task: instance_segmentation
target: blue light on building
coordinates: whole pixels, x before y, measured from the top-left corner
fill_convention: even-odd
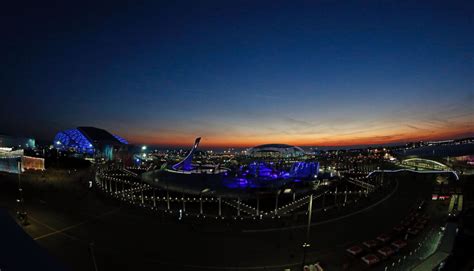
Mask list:
[[[117,135],[113,134],[114,137],[119,141],[124,144],[128,145],[129,143],[128,141],[121,137]]]
[[[72,149],[79,153],[90,154],[90,155],[94,154],[94,148],[91,142],[77,129],[71,129],[65,130],[57,133],[54,139],[55,146],[57,149],[64,150]]]
[[[61,131],[57,133],[54,139],[54,144],[55,148],[64,151],[72,151],[79,154],[91,155],[99,155],[108,160],[112,160],[115,152],[123,146],[129,143],[123,138],[110,133],[105,130],[93,127],[77,127],[77,128]]]

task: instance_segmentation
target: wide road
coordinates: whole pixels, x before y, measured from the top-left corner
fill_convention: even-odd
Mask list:
[[[26,232],[42,246],[72,270],[94,270],[94,260],[98,270],[280,270],[289,265],[298,266],[302,258],[302,244],[304,240],[305,228],[269,230],[258,232],[244,230],[256,227],[237,226],[233,223],[217,223],[194,224],[169,218],[121,205],[116,201],[103,197],[96,192],[87,188],[87,173],[77,172],[52,181],[48,177],[41,179],[34,175],[23,177],[26,206],[30,217],[31,225],[25,227]],[[344,251],[349,245],[373,238],[379,234],[388,231],[402,219],[420,198],[430,197],[433,180],[433,176],[403,173],[395,175],[399,184],[394,194],[381,203],[360,213],[327,223],[316,223],[311,229],[311,246],[307,258],[311,260],[320,260],[331,270],[341,270],[343,264],[350,264],[351,260],[346,257]],[[15,209],[16,176],[3,174],[0,177],[0,206],[8,208],[13,213]]]

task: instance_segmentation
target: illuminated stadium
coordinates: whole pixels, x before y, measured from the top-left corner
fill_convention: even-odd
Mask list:
[[[76,153],[93,156],[96,155],[101,155],[107,158],[111,159],[113,155],[113,152],[128,144],[126,140],[105,130],[93,127],[79,127],[71,129],[58,132],[54,139],[54,145],[57,149],[65,151],[72,151]]]
[[[263,144],[265,145],[260,145],[249,149],[248,152],[249,156],[256,158],[275,158],[279,159],[284,158],[290,158],[301,157],[305,155],[304,150],[299,147],[285,144]]]
[[[336,177],[327,175],[324,171],[319,174],[319,161],[307,160],[302,156],[289,159],[262,159],[243,156],[237,160],[223,164],[203,162],[199,159],[192,161],[202,138],[197,138],[185,158],[171,159],[161,164],[152,161],[136,166],[128,166],[112,163],[105,163],[97,169],[95,181],[99,188],[108,195],[121,201],[151,210],[159,211],[178,216],[179,220],[186,216],[220,219],[273,219],[277,218],[290,219],[300,219],[305,216],[308,204],[315,200],[315,206],[319,206],[316,212],[325,213],[330,209],[335,210],[347,204],[356,204],[361,207],[366,206],[368,195],[380,191],[377,197],[381,197],[395,185],[392,181],[384,181],[384,188],[380,184],[376,174],[362,179],[351,179],[343,182]],[[300,149],[286,145],[271,144],[257,147],[263,149],[269,148],[292,149],[296,152]],[[338,212],[330,214],[338,216]]]
[[[191,194],[200,194],[205,190],[209,193],[231,196],[248,196],[249,190],[257,190],[260,192],[269,192],[278,190],[290,185],[304,186],[316,180],[319,169],[319,163],[300,161],[289,163],[282,163],[271,161],[259,161],[255,160],[249,163],[240,165],[234,168],[225,168],[218,165],[214,166],[196,165],[192,163],[193,156],[200,142],[200,138],[197,138],[192,148],[186,157],[180,162],[171,166],[165,166],[161,168],[144,173],[142,177],[145,182],[156,187],[166,188],[168,190],[179,191]],[[272,150],[273,157],[295,157],[303,155],[303,151],[300,148],[287,145],[274,144],[257,146],[254,151],[261,150],[266,152]]]

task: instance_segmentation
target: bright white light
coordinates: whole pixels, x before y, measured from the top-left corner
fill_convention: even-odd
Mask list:
[[[143,147],[140,149],[145,150],[147,149],[147,146],[143,145],[145,146],[141,146]]]

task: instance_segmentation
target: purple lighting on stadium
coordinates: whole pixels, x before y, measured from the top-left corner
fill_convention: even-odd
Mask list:
[[[246,166],[241,166],[237,173],[237,177],[228,177],[227,173],[223,175],[223,183],[226,187],[231,188],[243,189],[244,188],[258,188],[276,185],[277,184],[284,184],[290,182],[300,183],[306,180],[314,180],[314,178],[317,174],[319,169],[319,163],[315,162],[295,162],[288,171],[276,169],[272,163],[254,162]]]

